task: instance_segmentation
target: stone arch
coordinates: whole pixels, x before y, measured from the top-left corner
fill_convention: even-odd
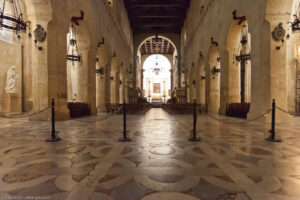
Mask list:
[[[73,85],[75,85],[75,87],[68,87],[68,100],[72,102],[74,96],[76,96],[75,99],[76,102],[89,102],[88,95],[88,86],[89,62],[90,40],[90,38],[88,30],[88,26],[85,22],[84,19],[83,21],[79,21],[79,26],[78,26],[73,23],[76,33],[76,41],[78,49],[78,50],[77,54],[81,56],[81,62],[77,62],[73,63],[69,61],[67,61],[67,69],[68,73],[67,74],[68,86]],[[72,52],[68,52],[69,55]],[[71,74],[75,74],[72,77]],[[69,92],[71,89],[72,93]],[[69,25],[72,26],[72,23]],[[69,44],[69,41],[66,42]],[[78,16],[77,12],[76,13]]]
[[[219,46],[212,44],[209,50],[208,59],[208,63],[206,77],[207,84],[206,89],[207,87],[206,96],[206,101],[208,105],[208,111],[211,112],[215,113],[219,113],[220,107],[220,73],[216,72],[217,73],[213,73],[214,69],[221,69],[220,61]]]
[[[250,93],[251,87],[251,64],[250,60],[244,61],[239,61],[235,58],[242,54],[246,54],[250,53],[251,48],[250,43],[251,45],[251,39],[250,35],[248,31],[248,24],[246,20],[241,24],[237,23],[239,22],[235,20],[230,25],[227,37],[226,45],[226,49],[228,53],[229,58],[228,59],[228,102],[226,103],[231,103],[250,102],[251,96],[250,98],[251,91]],[[247,42],[244,44],[241,42],[243,41]]]
[[[175,44],[171,39],[167,37],[162,35],[158,35],[159,38],[162,38],[166,40],[170,43],[172,44],[175,49],[174,54],[174,56],[177,56],[178,54],[178,48]],[[149,36],[143,40],[143,41],[139,43],[137,50],[137,56],[139,56],[139,52],[141,47],[143,44],[144,43],[148,40],[152,38],[155,38],[155,35],[151,35],[153,36]]]
[[[149,102],[152,102],[156,100],[156,101],[161,99],[164,103],[170,98],[170,94],[167,92],[172,89],[171,88],[171,71],[170,71],[172,67],[171,63],[171,59],[166,55],[160,54],[154,54],[152,55],[147,57],[144,62],[142,67],[143,69],[143,86],[144,92],[143,96],[148,99]],[[154,84],[159,84],[160,87],[159,92],[156,93],[154,90]],[[159,68],[159,72],[157,73],[156,74],[154,70],[155,68]],[[159,64],[161,60],[161,62],[166,62],[165,65]],[[154,62],[152,66],[148,64],[152,62]],[[156,65],[154,63],[158,63],[158,65],[154,66]],[[152,59],[159,59],[154,61],[155,60]]]

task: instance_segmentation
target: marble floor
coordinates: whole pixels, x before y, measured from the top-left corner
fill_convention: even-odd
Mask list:
[[[300,200],[300,118],[294,118],[290,124],[277,125],[277,132],[282,139],[283,143],[271,143],[264,140],[267,135],[269,125],[261,122],[252,122],[248,124],[238,125],[224,124],[204,116],[198,118],[197,130],[203,141],[195,143],[188,141],[192,123],[192,116],[186,115],[170,115],[161,109],[156,108],[151,110],[145,115],[128,115],[128,122],[129,135],[133,140],[129,143],[121,143],[117,140],[122,134],[122,115],[107,116],[103,115],[83,119],[79,121],[71,120],[57,123],[57,129],[62,140],[56,143],[45,143],[45,138],[50,137],[50,122],[31,122],[25,119],[0,119],[0,199],[25,199],[114,200],[254,200]],[[96,118],[97,122],[90,122]],[[237,120],[230,118],[226,120]]]

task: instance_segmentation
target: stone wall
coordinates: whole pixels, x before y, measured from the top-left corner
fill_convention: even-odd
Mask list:
[[[126,82],[129,77],[128,71],[132,62],[133,44],[132,34],[125,7],[122,1],[114,2],[112,6],[109,5],[107,0],[101,0],[97,1],[91,0],[32,0],[25,2],[25,13],[30,21],[33,31],[38,23],[44,28],[47,33],[47,39],[43,42],[34,43],[34,38],[29,42],[31,46],[28,50],[32,56],[25,55],[25,60],[29,57],[33,60],[29,64],[32,69],[32,80],[26,78],[30,83],[25,85],[28,91],[32,91],[32,112],[38,112],[50,106],[51,99],[55,97],[57,109],[57,119],[69,119],[69,112],[67,108],[68,94],[66,53],[67,55],[67,36],[72,16],[79,17],[81,9],[85,13],[84,20],[79,21],[79,26],[76,27],[78,31],[78,46],[79,52],[82,56],[82,62],[78,67],[78,91],[81,101],[87,102],[91,105],[92,113],[95,114],[97,109],[96,104],[96,97],[99,97],[98,111],[106,111],[106,104],[110,102],[110,83],[109,79],[111,60],[114,54],[117,65],[117,72]],[[8,52],[11,56],[20,54],[20,47],[16,47],[17,44],[13,44],[13,47],[5,46],[1,44],[1,50]],[[103,66],[105,69],[105,74],[103,79],[96,79],[96,65]],[[36,116],[31,119],[49,119],[49,110]],[[6,60],[1,65],[9,65],[10,60]],[[3,68],[1,72],[1,76],[7,70]],[[97,57],[103,58],[96,64]],[[6,56],[2,52],[0,56]],[[119,82],[115,85],[119,88]],[[100,88],[96,91],[96,85]],[[122,94],[126,92],[121,90]],[[102,94],[96,95],[97,92]]]
[[[209,55],[212,44],[211,37],[218,42],[221,69],[220,78],[220,113],[225,114],[226,104],[231,103],[230,88],[229,82],[236,78],[230,75],[229,67],[233,57],[228,50],[228,37],[233,23],[239,23],[233,19],[232,11],[237,10],[237,16],[246,16],[249,32],[251,35],[251,103],[250,116],[255,116],[263,112],[271,107],[272,98],[275,98],[278,105],[284,109],[288,109],[288,98],[289,82],[295,82],[295,77],[293,80],[287,79],[287,66],[286,51],[288,42],[284,42],[280,50],[276,50],[276,46],[281,46],[281,41],[277,42],[272,38],[271,33],[281,21],[286,31],[288,28],[287,22],[291,20],[293,3],[299,2],[291,0],[285,1],[275,0],[248,0],[244,1],[236,0],[205,0],[202,5],[198,0],[192,0],[191,4],[184,27],[182,31],[181,43],[183,47],[181,53],[183,64],[186,68],[191,68],[191,63],[199,63],[202,58],[206,71],[206,78],[205,82],[206,88],[206,95],[210,95],[209,86],[209,78],[210,74],[209,61]],[[200,77],[200,66],[198,66],[198,75],[197,82],[200,89],[201,85]],[[198,89],[197,102],[203,101],[203,98],[198,94],[202,91]],[[202,52],[203,58],[199,57],[199,52]],[[284,114],[280,113],[281,118],[285,118]],[[206,97],[206,103],[210,103],[208,98]]]

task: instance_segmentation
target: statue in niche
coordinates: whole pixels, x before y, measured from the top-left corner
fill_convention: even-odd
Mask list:
[[[5,88],[5,93],[16,93],[16,85],[17,77],[17,73],[15,72],[16,66],[11,66],[8,70],[7,72]]]

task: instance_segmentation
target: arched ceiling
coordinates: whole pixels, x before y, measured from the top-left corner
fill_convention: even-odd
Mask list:
[[[128,16],[134,33],[145,33],[149,32],[154,33],[170,32],[175,33],[180,33],[183,26],[186,15],[187,10],[190,4],[190,0],[124,0],[125,5],[128,12]]]
[[[172,43],[167,40],[167,39],[161,37],[155,38],[157,37],[153,37],[148,39],[141,45],[140,49],[141,55],[150,54],[169,54],[173,55],[175,50],[175,48]]]

